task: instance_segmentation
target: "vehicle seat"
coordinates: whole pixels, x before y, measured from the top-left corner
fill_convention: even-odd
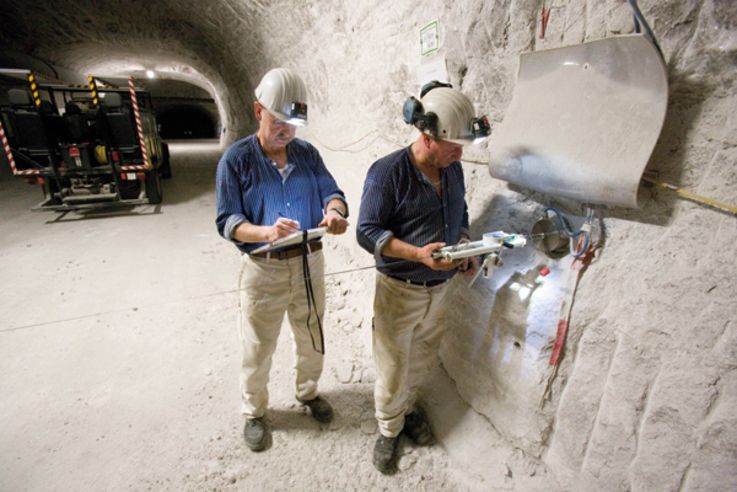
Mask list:
[[[117,150],[129,158],[140,155],[137,136],[134,125],[134,119],[133,114],[123,108],[120,95],[116,93],[107,93],[102,101],[101,113],[103,114],[106,137],[106,141],[111,145],[112,149]]]

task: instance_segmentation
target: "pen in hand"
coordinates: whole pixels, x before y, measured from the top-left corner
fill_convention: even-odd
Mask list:
[[[298,221],[290,219],[286,217],[280,211],[276,213],[280,216],[276,221],[273,226],[274,231],[277,239],[291,234],[300,230],[300,224]]]

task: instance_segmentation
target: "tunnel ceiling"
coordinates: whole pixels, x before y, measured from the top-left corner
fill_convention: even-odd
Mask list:
[[[62,79],[70,79],[74,74],[78,78],[69,82],[80,82],[80,78],[89,73],[101,76],[126,75],[142,76],[146,69],[155,69],[161,77],[181,80],[200,86],[218,101],[224,119],[237,127],[246,124],[237,111],[244,94],[251,93],[255,76],[241,67],[260,67],[265,63],[257,28],[265,10],[259,2],[238,1],[222,1],[215,5],[192,1],[129,2],[125,1],[46,1],[31,5],[21,0],[4,0],[2,9],[3,24],[12,28],[3,28],[0,39],[5,60],[17,59],[19,54],[27,55],[39,62],[34,69],[41,71],[50,65],[59,72]]]
[[[132,59],[146,63],[150,58],[198,64],[205,60],[214,65],[225,55],[221,47],[227,44],[227,37],[247,32],[252,34],[255,26],[248,20],[255,18],[248,3],[221,4],[220,8],[202,9],[200,3],[184,1],[164,1],[143,4],[119,1],[49,1],[31,6],[25,1],[7,0],[3,11],[4,23],[13,27],[0,33],[5,44],[25,53],[72,68],[88,66],[91,58],[96,63],[113,58],[119,63]],[[240,54],[248,57],[247,46],[239,46]]]
[[[35,62],[33,67],[17,67],[49,72],[49,64],[59,72],[59,78],[80,84],[87,73],[102,76],[131,75],[141,79],[146,69],[154,69],[164,78],[182,80],[203,87],[217,103],[226,141],[248,133],[256,127],[250,108],[255,85],[266,70],[278,64],[301,65],[309,52],[315,53],[315,42],[329,50],[313,60],[314,68],[306,76],[306,82],[311,89],[311,104],[323,110],[334,110],[343,102],[327,96],[333,91],[334,61],[345,55],[345,49],[354,49],[368,41],[370,49],[361,50],[356,63],[365,66],[375,62],[374,40],[366,37],[370,25],[388,25],[392,36],[405,31],[413,24],[411,3],[396,6],[395,10],[387,11],[387,3],[380,5],[332,1],[315,3],[307,2],[296,10],[290,1],[227,0],[203,3],[192,0],[145,2],[52,0],[30,5],[20,0],[3,0],[3,24],[13,27],[0,32],[0,60],[23,59],[27,55]],[[381,71],[369,71],[366,75],[375,81],[370,95],[360,95],[362,104],[377,107],[389,91],[399,97],[406,73],[401,62],[390,70],[394,75]],[[402,58],[412,47],[406,44],[392,43],[381,57]],[[355,72],[345,83],[352,87],[366,78]],[[449,8],[428,8],[434,15]]]

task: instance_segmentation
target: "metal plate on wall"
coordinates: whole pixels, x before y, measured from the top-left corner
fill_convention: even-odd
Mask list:
[[[637,208],[637,192],[640,180],[662,128],[667,108],[668,92],[666,68],[657,50],[647,38],[638,34],[610,38],[567,47],[521,54],[518,79],[513,96],[502,123],[492,134],[489,146],[491,153],[489,167],[493,177],[547,194],[571,198],[589,204],[599,204]]]

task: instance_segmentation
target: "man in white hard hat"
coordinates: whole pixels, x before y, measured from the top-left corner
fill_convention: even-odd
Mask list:
[[[364,185],[357,229],[357,238],[360,245],[374,256],[377,264],[376,289],[374,303],[373,351],[376,370],[374,397],[380,435],[374,446],[373,463],[380,472],[388,474],[396,471],[398,437],[402,432],[418,445],[431,445],[435,440],[424,414],[416,404],[418,388],[436,361],[439,345],[444,332],[444,303],[449,281],[459,269],[472,275],[477,266],[476,260],[451,261],[433,258],[432,253],[447,244],[454,244],[469,239],[469,228],[462,166],[460,162],[464,144],[481,141],[489,134],[488,119],[475,117],[473,106],[467,97],[447,84],[433,82],[423,87],[420,100],[409,98],[404,105],[404,119],[422,132],[411,145],[379,159],[369,169]]]
[[[243,256],[239,281],[240,301],[240,336],[243,348],[243,360],[240,381],[242,412],[245,417],[244,437],[247,446],[255,452],[267,448],[270,433],[264,417],[268,404],[267,386],[272,359],[285,311],[288,315],[293,336],[296,374],[295,395],[298,401],[309,408],[312,416],[321,423],[328,423],[334,415],[330,404],[318,394],[318,381],[323,368],[322,322],[325,302],[324,261],[321,242],[303,235],[300,243],[260,253],[253,252],[259,247],[297,232],[325,226],[328,233],[341,234],[346,231],[348,210],[344,195],[327,169],[319,153],[312,145],[295,137],[296,127],[307,123],[306,87],[299,76],[289,69],[277,68],[268,72],[255,90],[254,112],[259,125],[258,132],[236,142],[225,151],[218,165],[216,178],[217,222],[218,233],[235,244]]]

